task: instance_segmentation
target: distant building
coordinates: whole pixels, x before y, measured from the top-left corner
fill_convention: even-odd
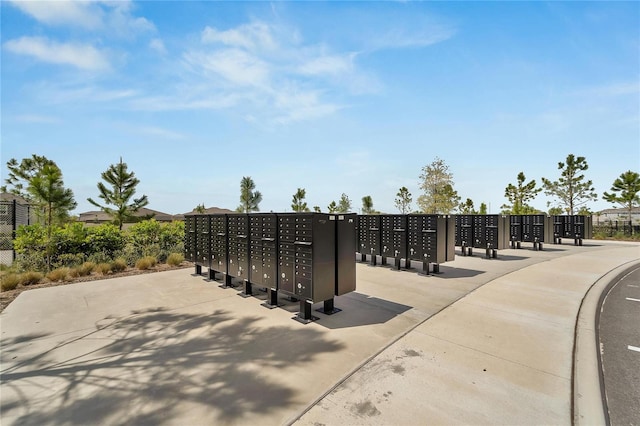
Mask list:
[[[629,213],[628,209],[620,208],[613,208],[611,209],[607,209],[597,212],[593,214],[593,223],[595,224],[612,222],[617,221],[629,221]],[[640,207],[634,207],[631,211],[631,219],[633,223],[640,223]]]
[[[184,220],[184,214],[173,215],[150,209],[142,207],[132,215],[140,220],[150,219],[152,218],[159,222],[171,222],[175,220]],[[80,213],[78,216],[78,221],[83,223],[87,226],[94,226],[112,222],[113,218],[102,210],[91,211]],[[123,223],[123,229],[130,227],[133,223]]]
[[[235,211],[223,208],[213,207],[209,207],[211,208],[206,208],[201,212],[196,211],[196,209],[195,209],[190,212],[185,213],[181,215],[184,219],[184,215],[197,214],[213,214],[232,213],[236,213]]]

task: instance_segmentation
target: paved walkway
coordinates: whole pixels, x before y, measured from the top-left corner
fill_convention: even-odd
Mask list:
[[[298,305],[282,299],[284,306],[270,311],[259,305],[265,297],[238,298],[238,292],[182,270],[41,289],[22,293],[0,316],[2,355],[0,395],[2,424],[288,424],[571,424],[574,333],[580,305],[586,292],[613,268],[640,260],[640,245],[589,241],[583,246],[546,246],[542,253],[528,249],[499,251],[499,259],[457,256],[455,261],[441,266],[442,275],[424,277],[413,271],[397,271],[357,264],[358,291],[335,299],[342,312],[329,317],[318,313],[319,321],[305,326],[291,319]],[[591,374],[579,381],[586,390],[598,387]],[[581,322],[588,329],[589,315]]]

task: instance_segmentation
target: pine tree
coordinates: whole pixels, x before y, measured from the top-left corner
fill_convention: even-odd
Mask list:
[[[632,212],[634,206],[640,205],[640,195],[638,195],[640,191],[640,173],[629,171],[622,173],[613,183],[611,189],[612,193],[604,192],[603,199],[614,204],[618,204],[627,209],[630,222],[632,219]]]
[[[411,210],[412,195],[407,188],[403,186],[399,190],[397,194],[396,193],[395,205],[402,214],[408,214]]]
[[[306,190],[303,188],[298,188],[296,192],[293,196],[292,204],[291,207],[293,211],[298,212],[308,212],[310,211],[307,204],[304,200],[306,196]]]
[[[104,206],[95,201],[91,198],[86,199],[91,203],[112,217],[113,223],[121,229],[124,223],[135,220],[135,213],[148,204],[148,200],[146,194],[139,198],[133,198],[137,185],[141,182],[135,176],[133,171],[129,172],[127,164],[120,159],[119,163],[110,165],[108,169],[100,175],[106,184],[99,182],[97,186],[100,194],[99,197],[105,202]]]
[[[259,211],[259,204],[262,200],[262,196],[260,192],[255,190],[255,184],[251,177],[243,177],[241,181],[240,188],[241,193],[240,196],[240,200],[241,204],[237,209],[237,211],[247,213],[255,211]]]
[[[364,196],[362,199],[362,214],[373,214],[375,211],[373,207],[373,203],[372,198],[371,196]]]
[[[504,196],[507,198],[510,204],[506,204],[502,206],[504,214],[529,214],[535,211],[535,209],[528,205],[528,202],[534,199],[539,192],[542,191],[542,188],[536,188],[536,181],[532,180],[525,184],[524,183],[526,178],[523,172],[520,172],[517,177],[517,186],[509,183],[505,190]]]
[[[576,208],[589,201],[594,201],[598,198],[594,190],[591,180],[586,181],[584,174],[580,173],[587,170],[588,166],[585,157],[577,157],[570,153],[566,158],[566,162],[558,162],[558,169],[561,170],[561,177],[556,181],[551,181],[543,177],[542,179],[545,193],[558,199],[562,208],[563,205],[569,214],[573,215]]]

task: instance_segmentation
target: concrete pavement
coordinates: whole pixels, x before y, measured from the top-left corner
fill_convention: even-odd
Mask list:
[[[299,305],[282,299],[283,308],[268,310],[260,305],[265,295],[243,299],[236,291],[182,270],[49,288],[23,292],[0,316],[2,356],[0,394],[2,424],[290,424],[569,424],[572,420],[572,378],[574,335],[581,303],[588,290],[614,268],[640,260],[640,245],[586,240],[584,247],[547,245],[541,253],[528,249],[499,251],[499,259],[457,256],[453,262],[441,265],[442,274],[424,277],[413,271],[398,271],[361,264],[357,265],[357,291],[336,298],[336,306],[344,311],[332,316],[314,313],[321,319],[305,326],[291,319]],[[581,379],[582,387],[589,388],[589,379]],[[580,323],[589,326],[587,315]]]

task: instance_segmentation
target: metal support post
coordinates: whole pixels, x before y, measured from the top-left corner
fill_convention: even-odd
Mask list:
[[[252,284],[248,281],[250,280],[245,279],[244,281],[243,279],[243,290],[239,295],[243,297],[248,297],[252,295]]]
[[[278,289],[269,287],[267,290],[267,300],[263,303],[261,305],[269,309],[273,309],[277,307],[278,307],[278,295],[277,290]]]
[[[429,275],[429,263],[426,259],[424,262],[423,260],[423,266],[422,270],[421,275]]]
[[[307,300],[300,300],[300,310],[296,316],[293,319],[304,324],[320,319],[312,315],[312,302]]]
[[[336,308],[334,304],[334,298],[330,298],[332,299],[325,300],[323,303],[323,307],[316,310],[317,311],[325,314],[326,315],[332,315],[336,313],[341,312],[341,309]]]
[[[223,284],[218,287],[223,288],[225,289],[231,287],[232,279],[232,277],[228,274],[224,274],[223,280]]]

